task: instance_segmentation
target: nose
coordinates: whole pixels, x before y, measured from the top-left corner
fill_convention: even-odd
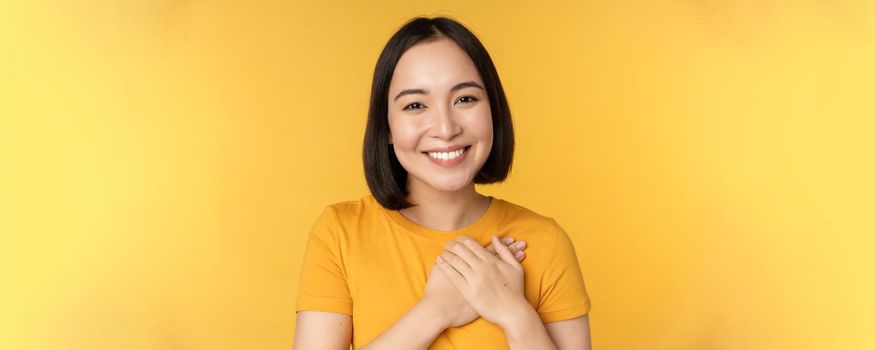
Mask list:
[[[455,118],[455,116],[451,109],[445,107],[443,108],[439,108],[435,116],[434,115],[435,120],[432,127],[432,133],[434,137],[449,141],[462,132],[462,127]]]

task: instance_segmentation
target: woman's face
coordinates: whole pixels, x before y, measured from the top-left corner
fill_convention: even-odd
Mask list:
[[[388,116],[390,131],[389,138],[399,162],[409,174],[408,179],[411,191],[425,185],[441,191],[455,191],[469,186],[489,155],[493,140],[493,129],[490,106],[483,82],[473,62],[463,50],[451,39],[442,38],[417,44],[406,51],[398,61],[389,87]]]

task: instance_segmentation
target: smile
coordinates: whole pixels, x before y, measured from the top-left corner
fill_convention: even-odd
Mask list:
[[[446,166],[453,166],[459,164],[465,157],[470,146],[465,146],[465,147],[457,149],[453,151],[445,152],[423,152],[430,160],[439,165]]]

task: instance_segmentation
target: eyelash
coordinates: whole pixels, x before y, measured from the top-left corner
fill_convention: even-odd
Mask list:
[[[414,105],[418,105],[423,106],[422,104],[418,102],[414,102],[404,107],[403,110],[415,110],[422,109],[422,107],[418,108],[409,108]],[[471,99],[469,103],[479,101],[479,99],[473,96],[463,96],[458,99],[460,100],[465,98],[469,98]]]

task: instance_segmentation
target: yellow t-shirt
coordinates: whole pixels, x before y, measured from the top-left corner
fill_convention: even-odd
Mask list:
[[[428,274],[445,243],[463,234],[473,237],[486,247],[495,232],[501,237],[510,236],[528,243],[523,262],[526,298],[545,323],[571,319],[587,314],[591,306],[572,243],[567,234],[554,220],[504,200],[493,198],[487,210],[475,223],[456,231],[439,231],[426,228],[415,223],[396,210],[386,210],[369,194],[359,200],[330,204],[317,220],[310,234],[300,279],[296,310],[326,311],[351,315],[353,324],[353,347],[358,348],[368,343],[392,325],[422,298]],[[430,349],[504,349],[508,347],[504,333],[499,327],[482,318],[461,327],[448,329],[435,339]]]

